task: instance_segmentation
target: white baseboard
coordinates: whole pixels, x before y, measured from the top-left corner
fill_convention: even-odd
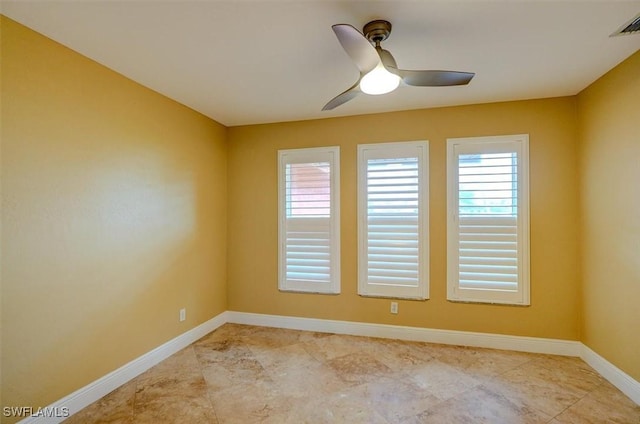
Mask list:
[[[396,339],[425,342],[479,347],[570,356],[580,356],[582,344],[576,341],[517,336],[449,330],[431,329],[427,328],[355,322],[269,315],[227,311],[227,321],[233,323],[313,331]]]
[[[43,409],[50,411],[68,411],[69,415],[72,415],[129,381],[155,365],[219,327],[227,322],[226,311],[182,334],[100,378]],[[55,417],[33,416],[23,420],[18,424],[58,424],[68,417]]]
[[[583,343],[582,347],[581,358],[588,364],[637,404],[640,405],[640,383],[585,345]]]
[[[460,331],[380,324],[259,314],[231,311],[226,311],[145,354],[43,409],[51,411],[60,411],[67,410],[72,415],[119,387],[168,357],[224,324],[228,322],[232,323],[301,330],[426,342],[499,349],[580,357],[636,403],[640,405],[640,383],[580,342],[576,341]],[[47,417],[40,416],[23,419],[19,424],[58,424],[67,417]]]

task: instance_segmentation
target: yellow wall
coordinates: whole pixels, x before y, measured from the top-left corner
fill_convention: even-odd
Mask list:
[[[640,232],[637,220],[640,198],[640,147],[633,124],[640,122],[639,110],[632,101],[640,95],[640,52],[576,97],[455,107],[319,120],[227,128],[129,80],[3,17],[1,21],[2,97],[1,125],[2,228],[1,259],[2,405],[45,406],[225,310],[580,340],[640,381],[638,310],[634,303],[640,296]],[[450,303],[446,301],[446,212],[445,138],[529,133],[530,137],[531,233],[531,307]],[[400,301],[400,314],[389,315],[389,301],[356,296],[356,145],[363,143],[428,139],[430,143],[430,301]],[[277,290],[277,206],[276,155],[277,149],[339,145],[341,149],[342,294],[336,296],[281,293]],[[177,322],[180,307],[188,308],[186,323]]]
[[[576,111],[574,98],[550,99],[434,109],[309,121],[237,127],[229,128],[228,185],[229,202],[228,285],[229,309],[238,311],[343,320],[577,340],[579,336],[579,280]],[[445,138],[521,133],[530,134],[531,244],[531,307],[522,307],[453,303],[446,301],[446,211]],[[389,314],[389,300],[357,297],[356,264],[357,260],[356,189],[356,147],[358,143],[427,139],[430,143],[430,259],[431,299],[427,301],[400,301],[398,316]],[[336,296],[289,293],[277,291],[277,149],[339,145],[341,149],[341,243],[342,293]]]
[[[12,21],[2,17],[2,350],[3,406],[46,406],[178,335],[226,310],[226,128],[203,116],[136,83]],[[187,322],[178,323],[180,307],[187,307]]]
[[[640,295],[640,133],[638,129],[640,122],[640,50],[578,95],[580,151],[583,251],[583,299],[582,342],[640,382],[640,311],[637,306]]]

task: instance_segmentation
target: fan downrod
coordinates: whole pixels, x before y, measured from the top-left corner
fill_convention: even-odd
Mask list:
[[[391,23],[385,20],[375,20],[366,24],[363,28],[363,33],[368,40],[376,45],[385,40],[389,37],[392,27]]]

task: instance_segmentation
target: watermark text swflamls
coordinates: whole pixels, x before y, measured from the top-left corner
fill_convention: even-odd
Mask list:
[[[65,418],[70,416],[69,407],[42,407],[20,406],[4,406],[2,412],[4,417],[46,417]]]

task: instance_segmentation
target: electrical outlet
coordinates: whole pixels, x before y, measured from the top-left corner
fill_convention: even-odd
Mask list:
[[[179,312],[179,321],[181,322],[186,320],[186,308],[181,308]]]
[[[396,302],[391,302],[390,311],[393,314],[398,314],[398,303]]]

